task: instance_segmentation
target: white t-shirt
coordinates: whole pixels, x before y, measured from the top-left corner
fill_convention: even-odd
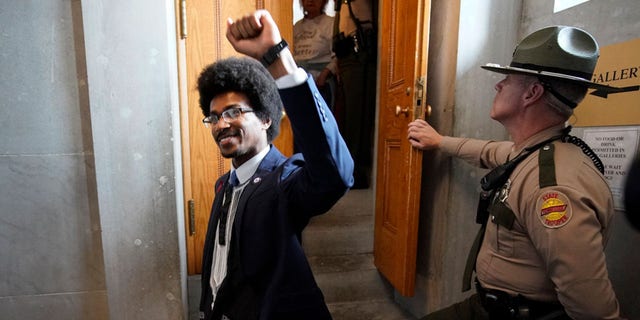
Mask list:
[[[334,54],[332,51],[332,43],[334,18],[323,13],[312,19],[308,18],[304,18],[295,23],[293,30],[294,44],[293,56],[297,63],[317,77],[314,71],[318,72],[322,71],[322,68],[309,68],[309,65],[320,65],[328,69],[334,74],[336,74],[336,63]]]

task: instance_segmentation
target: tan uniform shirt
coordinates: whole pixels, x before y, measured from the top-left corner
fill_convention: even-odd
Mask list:
[[[371,0],[351,0],[351,5],[353,12],[357,19],[363,22],[366,21],[372,21],[372,5]],[[353,35],[356,31],[356,26],[353,20],[350,16],[348,5],[347,3],[343,3],[337,18],[339,18],[339,31],[344,32],[346,36]],[[370,23],[362,27],[368,28],[372,28]]]
[[[500,290],[513,294],[520,294],[530,299],[540,301],[560,301],[570,317],[577,319],[593,318],[602,319],[616,319],[619,314],[619,306],[608,275],[603,251],[608,239],[614,211],[611,192],[604,178],[595,167],[590,159],[574,144],[555,141],[554,161],[557,186],[539,188],[539,149],[521,162],[510,176],[505,202],[515,215],[516,220],[512,230],[489,221],[476,264],[477,277],[483,287]],[[515,157],[526,147],[532,146],[560,134],[562,126],[548,129],[528,139],[520,149],[515,150],[512,142],[494,142],[461,138],[445,137],[439,147],[444,153],[462,158],[480,167],[493,168]]]

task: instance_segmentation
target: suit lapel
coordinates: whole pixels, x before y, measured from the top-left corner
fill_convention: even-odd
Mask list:
[[[203,250],[204,254],[203,261],[203,274],[210,271],[209,269],[207,272],[207,265],[210,269],[211,265],[213,252],[213,247],[215,244],[215,233],[217,229],[217,221],[221,205],[222,205],[222,201],[225,184],[229,175],[229,171],[217,180],[214,186],[214,190],[215,194],[209,219],[205,244]]]
[[[271,172],[277,169],[278,166],[283,163],[286,159],[272,144],[270,150],[262,161],[254,174],[249,180],[243,191],[236,207],[235,220],[233,227],[232,240],[236,245],[239,240],[238,237],[234,237],[233,235],[237,235],[237,227],[243,225],[243,219],[245,211],[245,208],[251,196],[260,186]]]

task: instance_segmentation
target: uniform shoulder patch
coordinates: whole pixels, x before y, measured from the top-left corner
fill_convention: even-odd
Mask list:
[[[572,216],[572,209],[568,197],[562,193],[557,191],[550,191],[541,195],[538,200],[538,209],[539,207],[538,217],[542,224],[548,228],[560,228],[568,223]]]

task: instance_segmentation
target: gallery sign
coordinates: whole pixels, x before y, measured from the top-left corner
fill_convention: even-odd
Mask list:
[[[574,111],[573,125],[577,127],[635,125],[640,125],[640,90],[631,91],[609,94],[606,99],[592,94],[598,92],[590,92]],[[640,85],[640,38],[600,48],[600,56],[591,81],[615,87],[631,87]]]

